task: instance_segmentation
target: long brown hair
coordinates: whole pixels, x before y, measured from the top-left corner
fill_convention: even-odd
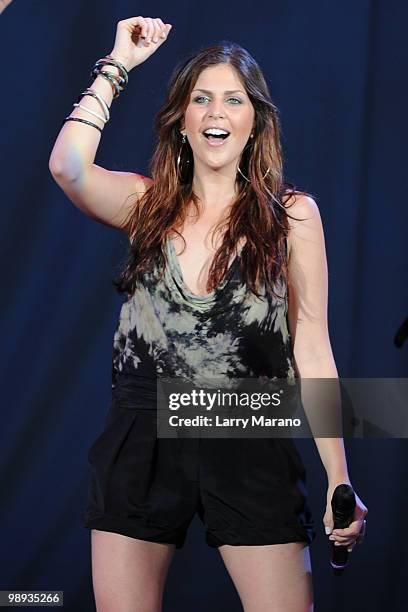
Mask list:
[[[221,225],[226,227],[221,246],[215,253],[208,277],[207,292],[214,291],[227,271],[228,264],[239,240],[245,236],[246,242],[241,254],[241,273],[248,289],[259,296],[260,283],[264,282],[266,290],[275,294],[276,282],[281,278],[287,283],[287,262],[285,242],[289,227],[286,204],[297,191],[292,184],[283,180],[282,157],[278,111],[271,99],[267,83],[259,66],[249,52],[236,43],[223,41],[190,55],[176,66],[168,84],[167,95],[154,121],[158,141],[149,165],[152,183],[131,208],[126,225],[126,230],[130,237],[130,248],[125,268],[113,283],[119,293],[127,293],[131,296],[139,282],[143,282],[143,274],[151,270],[155,262],[163,272],[166,257],[164,243],[169,233],[178,232],[176,227],[183,227],[189,204],[193,203],[198,215],[200,202],[193,190],[194,161],[192,150],[188,142],[181,146],[181,126],[191,93],[200,74],[205,68],[223,63],[228,64],[235,70],[243,84],[255,110],[255,122],[253,137],[243,150],[239,165],[248,182],[237,172],[238,193],[230,209],[228,218]]]

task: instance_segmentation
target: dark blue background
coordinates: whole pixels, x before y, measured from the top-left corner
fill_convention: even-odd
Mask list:
[[[405,377],[408,371],[407,346],[397,350],[392,338],[408,311],[407,257],[406,130],[408,54],[406,42],[407,4],[401,1],[337,0],[197,3],[15,0],[0,16],[1,98],[1,179],[0,183],[2,264],[2,409],[0,451],[0,567],[0,589],[64,589],[66,611],[93,611],[89,532],[80,524],[88,479],[86,451],[100,430],[109,404],[112,342],[122,300],[110,284],[127,252],[124,234],[95,222],[76,209],[52,179],[47,162],[61,125],[81,91],[91,84],[90,71],[95,61],[112,50],[118,20],[138,15],[157,17],[174,24],[168,40],[148,61],[132,70],[128,89],[112,106],[112,119],[104,131],[95,162],[109,169],[147,173],[155,139],[152,125],[174,65],[188,53],[222,39],[235,40],[251,52],[263,69],[282,120],[286,178],[315,196],[323,220],[329,268],[329,322],[331,342],[340,377]],[[322,523],[326,493],[326,476],[312,439],[299,444],[307,469],[310,500],[319,533],[311,551],[317,612],[407,610],[405,535],[405,512],[407,508],[407,440],[345,440],[352,483],[369,509],[367,541],[353,552],[351,566],[342,578],[333,578],[328,565],[328,546]],[[195,517],[184,548],[175,555],[166,586],[164,612],[243,610],[218,552],[205,547],[201,522]]]

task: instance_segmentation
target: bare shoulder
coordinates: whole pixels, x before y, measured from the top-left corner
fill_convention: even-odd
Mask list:
[[[328,293],[328,268],[323,227],[319,209],[315,200],[311,195],[298,193],[291,198],[292,204],[287,210],[288,214],[290,244],[288,306],[288,321],[293,344],[296,363],[301,374],[309,377],[315,359],[317,368],[321,367],[322,359],[332,360],[328,330],[327,315]]]
[[[297,191],[293,193],[288,190],[285,195],[293,194],[283,203],[288,213],[289,232],[288,235],[288,255],[292,250],[296,239],[306,235],[309,231],[317,228],[317,226],[321,226],[321,221],[319,209],[317,203],[314,198],[310,195]]]

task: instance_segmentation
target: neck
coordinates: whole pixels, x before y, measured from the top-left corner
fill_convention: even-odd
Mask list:
[[[236,176],[235,171],[232,177],[231,171],[224,169],[219,171],[215,171],[210,168],[203,172],[195,172],[193,180],[193,188],[194,192],[200,200],[203,206],[204,211],[213,212],[217,210],[221,210],[231,205],[237,194]]]

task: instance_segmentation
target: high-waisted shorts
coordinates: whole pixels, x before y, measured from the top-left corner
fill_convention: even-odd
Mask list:
[[[190,524],[196,512],[205,527],[205,541],[211,548],[223,545],[262,545],[278,543],[299,542],[311,543],[315,538],[314,520],[307,502],[306,477],[303,463],[292,438],[157,438],[156,413],[152,402],[137,400],[117,392],[113,397],[105,422],[105,427],[87,452],[91,470],[87,501],[82,517],[85,528],[108,531],[153,542],[175,544],[176,548],[182,548]]]

